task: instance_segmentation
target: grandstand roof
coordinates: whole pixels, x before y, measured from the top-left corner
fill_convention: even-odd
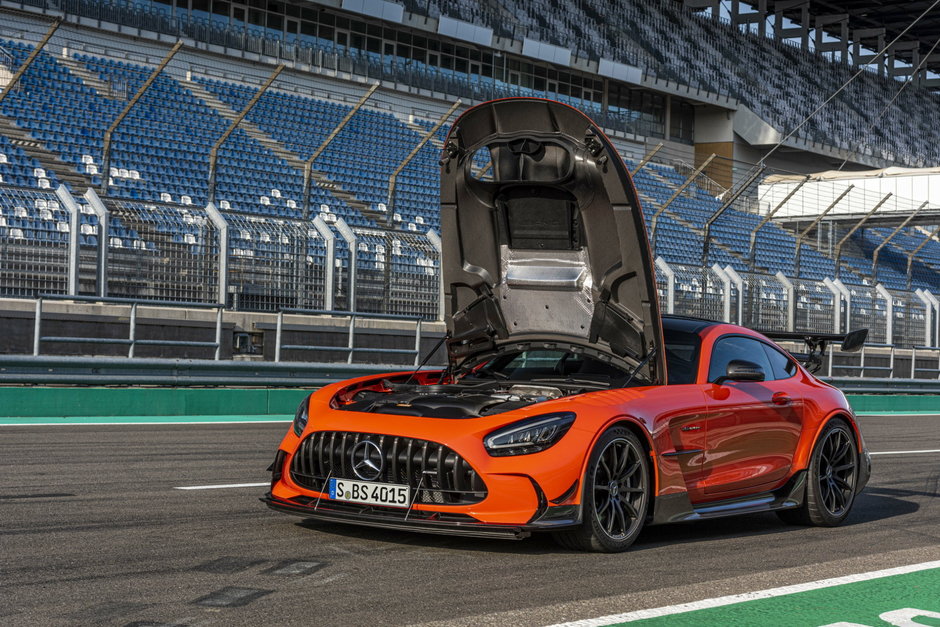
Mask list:
[[[921,13],[931,5],[933,0],[915,0],[900,2],[893,0],[810,0],[809,11],[812,17],[839,14],[848,14],[850,30],[880,28],[885,28],[885,42],[890,42],[918,17]],[[940,37],[940,9],[936,9],[921,20],[902,38],[901,42],[919,42],[920,53],[924,54],[931,49]],[[940,54],[934,54],[923,66],[929,70],[940,73]],[[782,11],[785,15],[799,21],[800,7]],[[900,49],[895,53],[901,59],[911,62],[911,51]],[[838,35],[839,24],[832,24],[824,29]]]
[[[849,180],[866,178],[907,177],[911,176],[932,175],[940,174],[940,167],[928,168],[912,168],[890,167],[888,168],[859,171],[837,170],[830,170],[811,174],[809,179],[814,181],[833,180]],[[771,184],[783,182],[798,182],[803,180],[808,176],[804,174],[774,174],[764,178],[761,184]]]

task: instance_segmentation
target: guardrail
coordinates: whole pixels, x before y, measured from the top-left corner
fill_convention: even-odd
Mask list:
[[[881,373],[886,373],[888,378],[894,378],[895,357],[897,348],[891,344],[867,343],[860,349],[860,363],[856,365],[839,364],[834,366],[834,357],[837,351],[833,350],[828,350],[828,377],[833,377],[833,367],[843,370],[855,371],[859,373],[860,378],[865,377],[866,371],[873,371]],[[866,349],[881,348],[889,349],[889,366],[880,366],[866,365]],[[912,351],[912,363],[915,362]],[[911,378],[914,378],[914,372],[911,372]],[[849,353],[839,353],[845,355]]]
[[[940,378],[940,348],[927,346],[916,346],[912,348],[911,375],[911,379],[915,378],[918,372],[925,372],[936,375],[939,380]],[[936,353],[937,363],[937,368],[921,368],[916,366],[917,360],[917,351],[932,351]]]
[[[147,300],[111,297],[47,294],[40,294],[36,299],[35,307],[33,356],[41,355],[41,342],[79,343],[128,345],[128,358],[133,358],[136,345],[195,347],[214,348],[214,360],[220,360],[222,324],[222,316],[225,305],[220,303],[202,303]],[[129,334],[127,338],[112,338],[69,336],[42,336],[43,301],[64,301],[126,305],[130,307],[129,326]],[[159,308],[187,308],[216,309],[215,342],[150,339],[137,339],[137,311],[140,306]]]
[[[407,370],[406,367],[375,364],[228,361],[145,358],[53,356],[0,355],[0,382],[4,385],[43,385],[100,386],[203,387],[273,388],[315,388],[354,377]],[[940,395],[940,379],[825,377],[826,381],[848,393],[878,394]]]
[[[353,364],[353,355],[357,352],[363,352],[385,354],[398,354],[413,355],[415,368],[419,365],[422,334],[422,318],[418,316],[366,313],[331,310],[320,310],[285,308],[278,311],[275,340],[275,363],[281,362],[281,350],[326,351],[347,351],[347,364]],[[349,317],[346,346],[303,345],[295,344],[286,345],[282,343],[284,315],[315,315],[341,317]],[[414,349],[400,349],[355,346],[356,320],[363,319],[409,321],[415,323],[415,330]]]
[[[360,376],[410,370],[410,367],[369,364],[333,364],[327,363],[231,361],[226,360],[107,357],[0,355],[0,382],[4,385],[45,385],[147,387],[213,387],[266,388],[318,388],[328,384]]]

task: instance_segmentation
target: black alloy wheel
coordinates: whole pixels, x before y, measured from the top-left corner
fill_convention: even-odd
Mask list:
[[[854,444],[852,440],[852,436],[843,429],[833,429],[827,434],[825,439],[822,443],[818,481],[821,503],[832,516],[841,516],[852,503],[854,492],[856,468],[857,464]]]
[[[579,528],[556,533],[556,538],[563,546],[578,550],[605,552],[617,552],[626,550],[635,540],[644,525],[649,502],[649,455],[635,434],[623,427],[614,427],[605,432],[598,441],[592,452],[586,475],[582,502],[584,521]]]
[[[823,429],[816,443],[809,465],[804,502],[800,508],[778,511],[779,518],[792,524],[823,526],[836,526],[846,518],[855,500],[859,458],[855,435],[851,428],[842,420],[836,419],[828,423]]]

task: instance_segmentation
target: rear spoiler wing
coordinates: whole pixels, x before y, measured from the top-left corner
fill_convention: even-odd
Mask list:
[[[798,359],[810,372],[815,373],[822,368],[822,358],[831,342],[841,342],[840,352],[855,352],[861,349],[867,340],[868,329],[860,329],[842,334],[832,333],[828,334],[792,332],[780,332],[772,331],[762,333],[767,337],[775,341],[804,342],[807,348],[807,353],[793,353],[794,357]]]

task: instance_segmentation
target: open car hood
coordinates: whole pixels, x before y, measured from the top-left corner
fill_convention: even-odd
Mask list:
[[[483,103],[468,110],[455,122],[446,141],[441,164],[442,273],[447,301],[448,351],[452,366],[486,353],[530,343],[553,343],[600,352],[613,362],[630,369],[642,365],[635,379],[656,385],[666,381],[661,324],[653,264],[642,212],[632,181],[619,154],[599,128],[581,112],[558,102],[529,98],[513,98]]]

